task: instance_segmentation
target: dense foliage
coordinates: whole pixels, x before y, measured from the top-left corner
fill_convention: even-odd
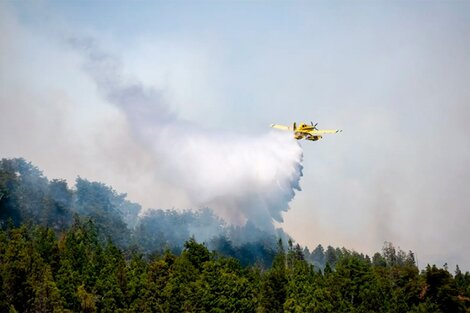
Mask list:
[[[224,257],[207,249],[205,245],[198,243],[192,238],[187,241],[181,254],[176,255],[168,251],[148,259],[140,253],[121,250],[110,241],[103,243],[99,241],[95,224],[90,220],[75,219],[70,229],[57,238],[51,228],[27,225],[16,228],[12,225],[0,232],[0,312],[229,312],[468,312],[470,308],[470,273],[462,274],[458,269],[453,276],[445,269],[429,266],[419,274],[411,254],[402,259],[394,251],[393,246],[387,244],[382,254],[376,254],[373,261],[356,253],[344,250],[333,271],[328,265],[322,273],[305,260],[301,247],[290,242],[286,252],[280,243],[271,269],[263,270],[256,266],[242,267],[237,259]]]
[[[458,267],[452,275],[446,267],[428,266],[420,272],[411,251],[407,253],[395,248],[391,243],[385,243],[383,250],[371,257],[345,249],[318,246],[312,252],[295,244],[281,233],[284,243],[248,224],[244,228],[228,227],[208,210],[197,212],[153,211],[139,218],[140,206],[127,200],[124,194],[119,194],[105,185],[78,178],[74,189],[69,189],[65,181],[59,180],[50,181],[36,168],[22,159],[4,160],[0,160],[0,312],[466,312],[470,312],[470,272],[462,273]],[[249,242],[244,237],[248,234],[258,240]],[[195,234],[208,244],[201,244],[196,241]],[[214,232],[220,234],[215,238],[209,238]]]

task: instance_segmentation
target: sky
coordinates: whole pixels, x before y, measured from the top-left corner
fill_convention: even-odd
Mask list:
[[[182,139],[194,129],[223,135],[228,133],[261,142],[267,135],[270,123],[319,122],[319,127],[344,129],[341,134],[328,136],[317,142],[301,142],[303,175],[287,212],[281,211],[284,222],[278,222],[298,243],[314,248],[317,244],[340,246],[370,254],[380,250],[385,241],[414,252],[421,267],[428,263],[470,269],[470,195],[469,190],[470,168],[470,92],[468,86],[470,79],[470,2],[460,1],[114,1],[27,1],[0,3],[0,157],[23,157],[40,167],[49,178],[65,178],[72,184],[77,175],[106,183],[146,207],[183,208],[191,204],[188,194],[170,186],[164,178],[156,179],[153,170],[158,159],[146,141],[135,135],[135,124],[128,122],[128,115],[105,96],[93,75],[87,72],[83,54],[73,43],[86,42],[120,66],[116,74],[123,82],[136,82],[151,89],[170,115],[177,117],[179,127],[168,133],[168,138]]]

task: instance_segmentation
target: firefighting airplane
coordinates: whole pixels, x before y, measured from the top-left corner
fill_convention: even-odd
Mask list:
[[[342,132],[342,130],[333,129],[331,130],[320,130],[316,128],[318,122],[314,125],[312,121],[310,125],[302,123],[297,127],[296,123],[294,122],[292,127],[281,125],[275,124],[271,124],[271,127],[274,128],[289,131],[294,131],[294,138],[298,140],[303,139],[314,141],[321,139],[323,134],[332,134]]]

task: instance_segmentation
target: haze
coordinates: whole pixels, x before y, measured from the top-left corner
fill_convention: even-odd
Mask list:
[[[194,126],[210,132],[231,133],[257,138],[265,137],[270,123],[288,124],[294,121],[319,122],[319,127],[344,129],[342,134],[329,136],[318,142],[302,142],[303,164],[302,191],[296,193],[280,225],[301,244],[313,247],[319,243],[345,247],[367,253],[378,251],[385,240],[415,252],[420,266],[429,263],[456,265],[468,270],[470,262],[469,194],[470,164],[470,94],[469,90],[470,2],[391,2],[152,2],[39,2],[0,3],[0,157],[25,157],[43,170],[49,178],[66,178],[72,183],[77,175],[109,184],[145,207],[184,208],[191,202],[187,195],[153,173],[156,160],[145,143],[137,139],[126,115],[105,96],[84,66],[83,55],[70,44],[71,39],[89,38],[122,66],[121,79],[138,82],[154,90],[170,114],[187,123],[171,135],[178,139]]]

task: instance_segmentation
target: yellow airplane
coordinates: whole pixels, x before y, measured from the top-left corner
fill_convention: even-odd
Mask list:
[[[314,141],[321,139],[323,134],[332,134],[342,132],[342,130],[332,129],[334,130],[320,130],[316,128],[318,122],[314,125],[312,121],[310,125],[302,123],[297,127],[296,123],[294,122],[292,127],[281,125],[275,124],[271,124],[271,127],[274,128],[289,131],[294,131],[294,138],[298,140],[303,139]]]

